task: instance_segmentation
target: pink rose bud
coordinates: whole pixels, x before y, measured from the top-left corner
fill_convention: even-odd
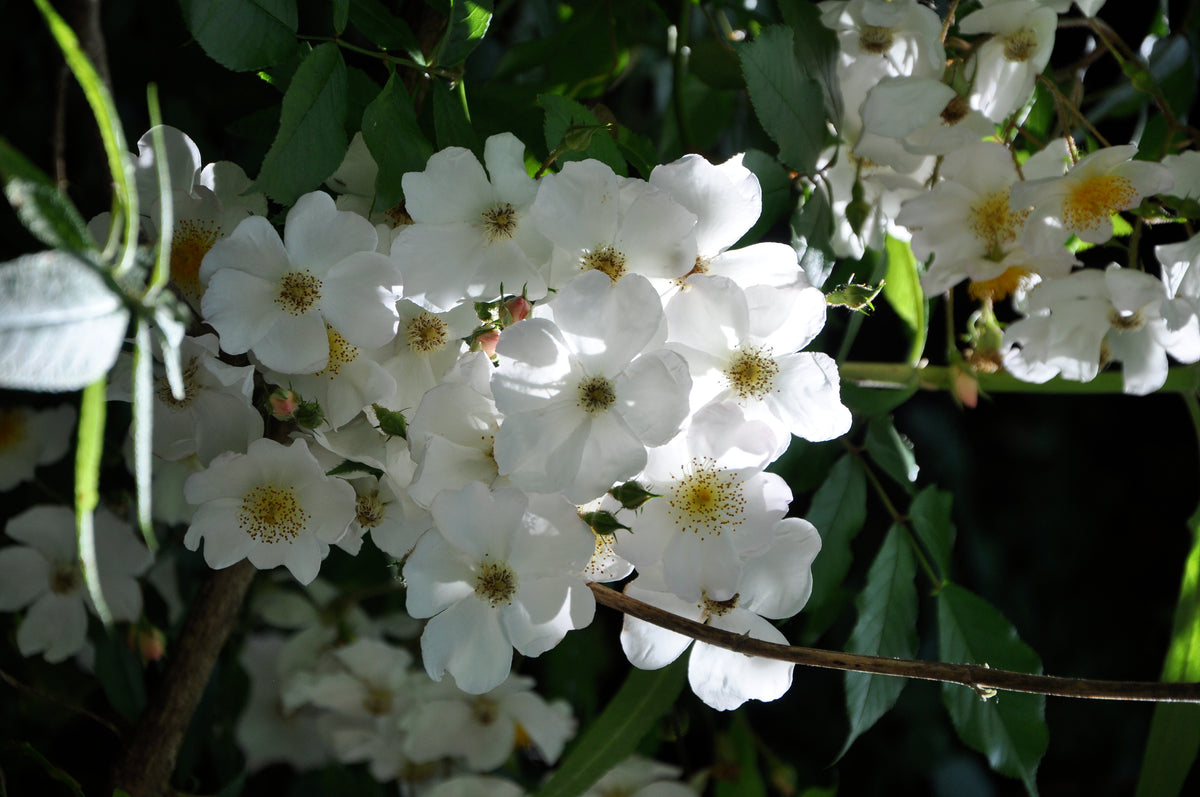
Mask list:
[[[280,388],[273,391],[268,398],[272,415],[276,420],[285,421],[292,420],[301,402],[300,398],[293,390]]]
[[[497,329],[491,329],[475,337],[475,343],[479,350],[483,351],[491,358],[496,358],[496,348],[499,338],[501,332]]]
[[[164,633],[158,628],[151,626],[135,626],[130,629],[127,639],[129,645],[139,656],[144,664],[162,659],[166,651],[166,641]]]
[[[527,299],[522,296],[515,296],[503,301],[500,317],[501,322],[506,326],[513,323],[523,320],[528,316],[532,308],[532,304]]]

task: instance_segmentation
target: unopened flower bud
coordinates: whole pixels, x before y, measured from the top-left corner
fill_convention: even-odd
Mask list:
[[[580,517],[592,530],[596,535],[610,535],[619,529],[630,530],[630,527],[620,523],[612,512],[601,510],[600,511],[581,513]]]
[[[300,427],[306,429],[314,429],[321,425],[324,421],[324,413],[318,402],[314,401],[302,401],[300,405],[295,412],[293,418]]]
[[[126,637],[127,645],[139,656],[143,663],[147,663],[160,660],[166,653],[166,641],[164,633],[157,627],[139,624],[130,627]]]
[[[276,388],[268,397],[272,417],[280,421],[288,421],[293,419],[302,402],[301,397],[291,389]]]
[[[499,314],[499,319],[502,326],[507,326],[527,318],[532,309],[532,305],[524,296],[514,296],[507,299],[502,303]]]
[[[407,421],[402,412],[390,410],[375,402],[372,407],[375,413],[379,428],[383,433],[391,437],[399,437],[407,439]]]
[[[565,148],[572,151],[583,152],[589,148],[594,134],[600,130],[608,130],[608,125],[600,124],[598,125],[571,125],[566,131],[563,138],[563,144]]]
[[[616,486],[609,490],[609,494],[619,501],[624,509],[636,510],[652,498],[661,496],[651,492],[635,481],[630,481]]]
[[[496,358],[496,347],[499,339],[500,333],[499,329],[491,328],[474,337],[470,348],[473,351],[481,350],[487,354],[489,358]]]

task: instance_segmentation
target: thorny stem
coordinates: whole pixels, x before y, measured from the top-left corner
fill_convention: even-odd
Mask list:
[[[1102,680],[1059,677],[995,669],[982,665],[899,659],[772,643],[727,631],[684,618],[640,601],[597,583],[590,583],[590,587],[598,602],[628,615],[708,644],[747,655],[819,668],[959,684],[971,689],[985,699],[994,691],[1004,691],[1101,700],[1156,702],[1200,703],[1200,683],[1170,683]]]

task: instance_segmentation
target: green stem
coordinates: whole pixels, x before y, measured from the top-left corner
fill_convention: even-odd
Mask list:
[[[901,389],[913,386],[930,390],[948,390],[952,388],[954,376],[953,369],[946,366],[910,365],[899,363],[842,362],[838,365],[842,380],[865,387]],[[1111,371],[1098,374],[1091,382],[1074,382],[1057,377],[1041,384],[1022,381],[1007,373],[977,373],[980,390],[989,393],[1076,394],[1123,394],[1123,375],[1119,372]],[[1200,387],[1200,370],[1194,367],[1175,367],[1170,369],[1164,385],[1156,392],[1194,394]]]
[[[852,454],[859,458],[868,481],[891,517],[895,525],[903,531],[917,559],[933,586],[935,594],[945,586],[946,581],[938,575],[912,531],[908,517],[898,511],[869,462],[861,456],[861,452],[852,450]]]
[[[378,59],[382,61],[426,74],[450,78],[458,76],[454,71],[424,64],[383,51],[365,48],[349,43],[338,37],[320,36],[310,35],[297,37],[303,40],[322,42],[333,42],[343,49]]]

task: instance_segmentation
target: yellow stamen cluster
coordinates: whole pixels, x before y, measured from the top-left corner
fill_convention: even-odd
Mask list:
[[[971,205],[967,219],[967,225],[973,235],[985,245],[987,258],[997,261],[1003,260],[1007,247],[1016,242],[1030,212],[1027,208],[1016,211],[1010,210],[1009,189],[1002,189],[982,197]]]
[[[884,54],[892,48],[894,41],[894,35],[892,29],[888,27],[865,25],[860,28],[859,43],[860,48],[865,52],[873,54]]]
[[[714,460],[707,458],[694,458],[691,464],[690,472],[672,484],[667,493],[668,513],[680,531],[693,533],[703,539],[736,530],[741,524],[746,504],[743,481],[735,473],[719,468]]]
[[[595,534],[594,549],[592,556],[584,570],[586,575],[592,577],[599,577],[614,557],[614,545],[616,540],[615,534]]]
[[[355,361],[360,353],[358,348],[350,344],[332,326],[326,325],[329,350],[329,356],[325,369],[317,374],[317,376],[325,376],[331,381],[340,373],[341,367]]]
[[[382,716],[391,712],[394,699],[392,692],[386,688],[378,687],[369,687],[363,699],[363,709],[372,716]]]
[[[489,726],[495,722],[499,717],[499,704],[493,699],[485,695],[477,696],[472,702],[471,709],[473,718],[481,725],[485,726]]]
[[[386,516],[386,507],[381,499],[377,490],[372,490],[357,496],[356,501],[356,520],[363,529],[371,529],[380,525]]]
[[[441,351],[446,345],[448,338],[447,324],[442,319],[426,311],[422,313],[408,322],[406,326],[409,347],[414,353],[431,354]]]
[[[155,384],[155,393],[158,399],[170,409],[174,411],[181,411],[189,407],[200,391],[197,376],[200,364],[197,358],[192,358],[182,369],[182,374],[184,386],[184,399],[175,399],[167,377],[158,378]]]
[[[616,393],[614,384],[608,379],[604,377],[591,377],[582,381],[578,386],[579,397],[577,403],[584,411],[591,415],[597,415],[610,409],[616,401]]]
[[[1139,330],[1144,326],[1146,322],[1144,314],[1140,308],[1132,313],[1123,314],[1114,307],[1109,309],[1108,318],[1111,328],[1119,332],[1127,332]]]
[[[624,254],[610,245],[601,245],[592,250],[585,252],[581,258],[582,270],[598,270],[607,275],[613,284],[617,283],[626,271],[626,258]]]
[[[181,220],[176,223],[171,243],[170,264],[170,274],[171,280],[189,301],[198,302],[201,298],[204,290],[198,275],[204,256],[222,236],[222,228],[213,221],[189,220]]]
[[[775,379],[779,372],[779,366],[770,355],[769,350],[752,346],[737,350],[724,373],[732,390],[741,400],[760,400],[775,389]]]
[[[989,280],[972,281],[969,287],[969,294],[974,298],[980,300],[989,299],[993,301],[1002,300],[1021,287],[1029,287],[1033,281],[1033,272],[1024,268],[1014,266],[1008,268],[1000,275]]]
[[[72,594],[78,590],[82,582],[82,574],[77,564],[72,563],[58,565],[50,574],[50,588],[52,592],[58,595]]]
[[[1004,58],[1008,61],[1016,63],[1024,62],[1032,58],[1037,49],[1038,41],[1036,32],[1028,28],[1023,28],[1003,37],[1003,50]]]
[[[1132,207],[1137,199],[1137,192],[1128,178],[1112,175],[1098,175],[1082,180],[1072,188],[1062,202],[1062,219],[1069,230],[1096,230],[1114,213]]]
[[[712,617],[717,616],[723,616],[736,607],[740,598],[740,594],[736,593],[728,599],[722,601],[718,601],[710,598],[707,593],[703,591],[701,600],[702,614],[703,621],[706,622]]]
[[[322,282],[308,271],[289,271],[281,278],[279,293],[274,301],[285,311],[294,316],[301,316],[316,306],[321,297]]]
[[[476,574],[476,580],[474,591],[477,596],[488,603],[493,609],[510,604],[517,591],[517,575],[506,563],[486,560],[480,564]]]
[[[291,543],[304,529],[312,516],[304,510],[294,486],[279,486],[269,483],[253,487],[244,494],[239,512],[239,528],[258,543],[271,544],[282,542]]]
[[[484,234],[489,242],[494,242],[500,240],[511,240],[515,235],[518,229],[519,215],[510,203],[501,203],[489,208],[482,213]]]

